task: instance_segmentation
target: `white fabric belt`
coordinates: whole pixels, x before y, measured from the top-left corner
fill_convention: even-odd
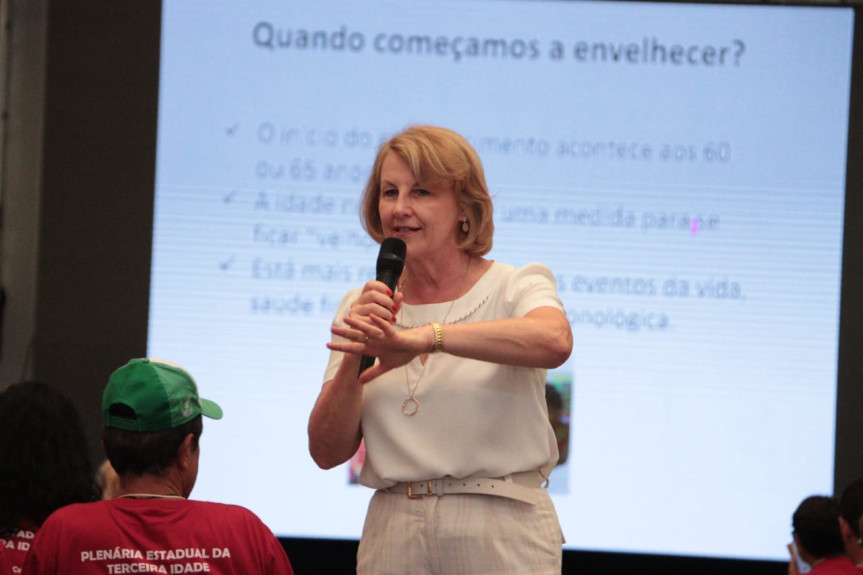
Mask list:
[[[498,496],[518,500],[535,506],[537,495],[536,488],[542,488],[547,479],[537,469],[496,478],[469,477],[460,479],[447,476],[443,478],[408,482],[401,482],[381,490],[390,493],[405,494],[410,498],[418,499],[427,496],[442,496],[448,494],[478,494]]]

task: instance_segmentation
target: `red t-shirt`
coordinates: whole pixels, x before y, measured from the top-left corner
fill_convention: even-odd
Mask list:
[[[6,551],[4,547],[0,546],[0,574],[6,575],[10,574],[15,573],[12,569],[12,567],[9,563]]]
[[[0,574],[4,575],[11,574],[18,575],[22,572],[22,568],[25,558],[33,540],[37,529],[35,525],[21,526],[16,532],[10,535],[0,536]]]
[[[293,575],[293,571],[284,549],[269,529],[251,511],[238,506],[179,499],[142,499],[118,498],[99,502],[69,505],[53,513],[38,531],[24,565],[24,575],[87,575],[157,573],[169,574],[200,573],[243,575]]]
[[[808,575],[859,575],[863,574],[863,570],[855,566],[851,559],[846,556],[839,556],[824,559],[816,563]]]

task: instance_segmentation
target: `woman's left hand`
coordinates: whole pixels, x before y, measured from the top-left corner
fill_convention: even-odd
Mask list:
[[[348,327],[333,326],[331,330],[334,334],[353,340],[346,342],[333,342],[327,345],[332,350],[378,357],[378,362],[360,375],[360,383],[366,383],[392,369],[404,365],[430,347],[429,340],[432,328],[428,326],[406,330],[396,330],[393,325],[377,316],[369,316],[372,326],[365,322],[349,317],[343,318]],[[424,329],[430,333],[422,333]]]

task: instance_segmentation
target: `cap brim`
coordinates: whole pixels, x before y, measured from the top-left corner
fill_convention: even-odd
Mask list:
[[[223,412],[220,406],[214,402],[203,398],[199,398],[201,406],[201,413],[209,418],[217,420],[223,418]]]

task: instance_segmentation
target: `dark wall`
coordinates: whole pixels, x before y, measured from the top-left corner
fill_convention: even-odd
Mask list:
[[[858,9],[855,15],[855,41],[852,83],[851,119],[849,131],[848,166],[843,258],[837,405],[837,430],[835,450],[835,493],[839,494],[851,481],[863,475],[863,166],[860,161],[863,157],[863,20],[863,9]]]
[[[93,439],[94,457],[102,457],[98,442],[100,392],[111,371],[129,359],[146,353],[157,112],[160,2],[149,0],[90,0],[83,2],[64,0],[49,3],[42,196],[33,376],[49,381],[62,383],[81,409]],[[859,298],[863,292],[863,189],[859,159],[863,157],[863,106],[859,92],[851,106],[856,120],[852,124],[848,204],[846,226],[839,381],[838,435],[836,443],[836,490],[863,473],[863,305]],[[613,574],[784,574],[784,563],[577,552],[565,553],[565,572]],[[299,573],[352,573],[356,542],[288,539],[283,542]],[[863,85],[863,58],[859,45],[854,57],[854,85]],[[625,518],[621,518],[620,538],[626,538]],[[789,474],[797,466],[806,462],[789,462]],[[693,518],[694,528],[709,517]],[[858,16],[855,32],[859,38],[862,26]]]
[[[130,358],[146,354],[151,233],[153,202],[161,3],[149,0],[50,2],[48,7],[45,112],[41,210],[33,372],[35,378],[62,384],[74,397],[94,439],[94,452],[101,454],[98,444],[100,393],[111,372]]]

